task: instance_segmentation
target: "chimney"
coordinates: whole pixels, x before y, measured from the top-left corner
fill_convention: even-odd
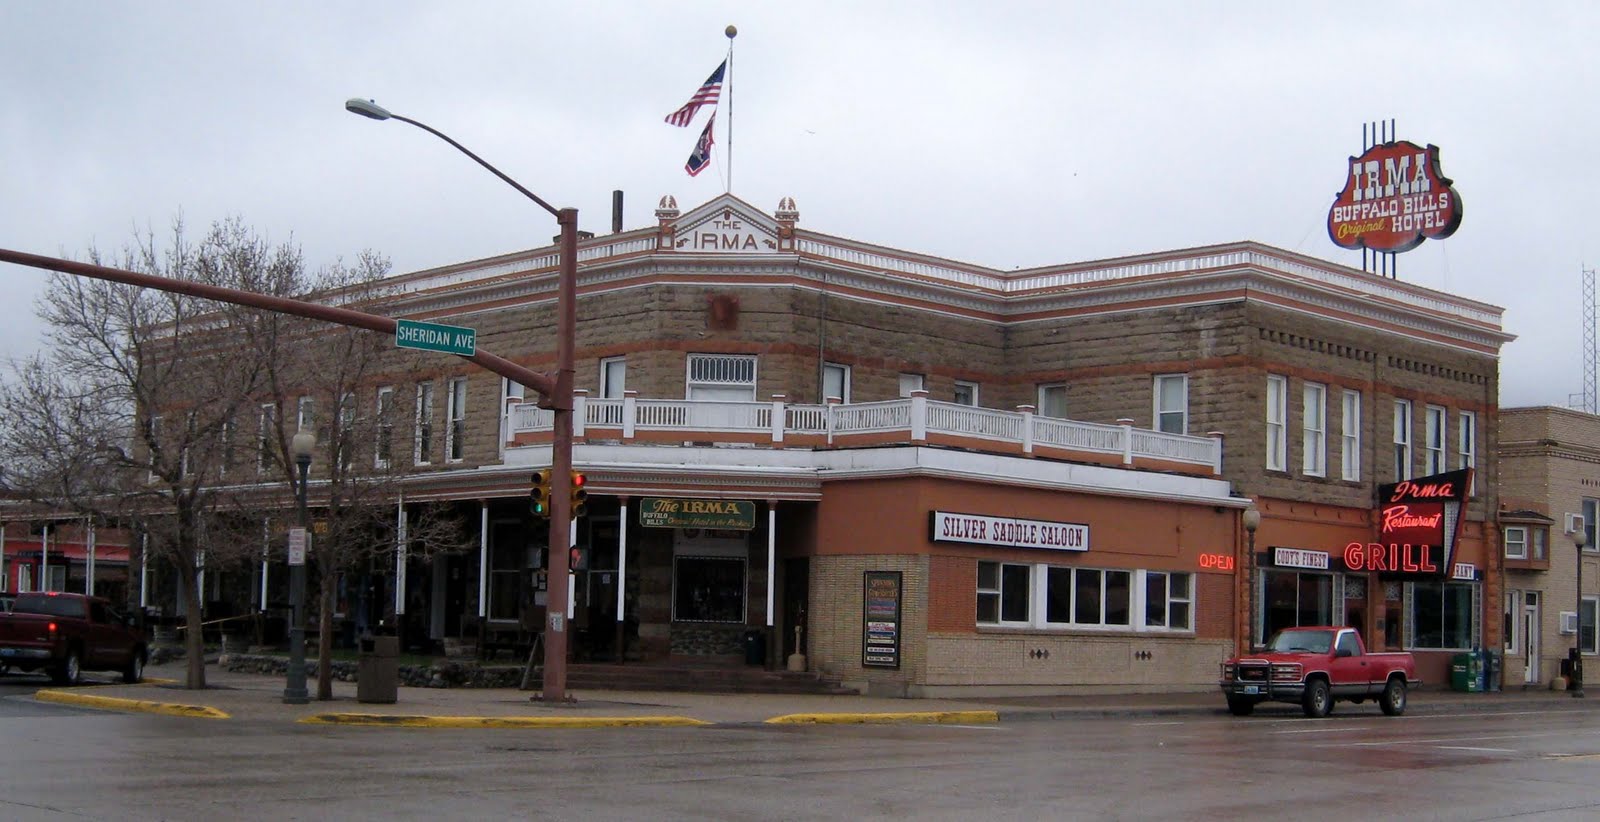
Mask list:
[[[620,233],[623,231],[623,190],[614,190],[612,193],[612,233]]]

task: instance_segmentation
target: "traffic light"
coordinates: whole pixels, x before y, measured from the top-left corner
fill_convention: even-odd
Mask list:
[[[583,515],[588,495],[585,475],[573,469],[570,475],[570,516],[575,519]]]
[[[531,493],[531,511],[535,517],[548,518],[552,515],[550,502],[552,470],[547,468],[537,471],[533,477],[533,487]]]
[[[587,550],[577,546],[572,546],[569,551],[569,571],[587,571]]]

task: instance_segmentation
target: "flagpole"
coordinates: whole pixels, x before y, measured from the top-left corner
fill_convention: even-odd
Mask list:
[[[731,193],[733,179],[732,175],[733,163],[733,121],[732,90],[733,64],[733,41],[737,34],[736,26],[730,24],[725,28],[725,33],[729,41],[727,64],[727,76],[725,82],[727,103],[729,110],[727,121],[727,188],[725,193]]]

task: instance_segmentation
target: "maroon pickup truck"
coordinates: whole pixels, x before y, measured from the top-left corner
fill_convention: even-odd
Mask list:
[[[1234,716],[1248,716],[1261,701],[1300,703],[1307,717],[1327,717],[1337,699],[1358,703],[1375,698],[1384,713],[1393,717],[1404,713],[1409,688],[1422,684],[1416,675],[1414,658],[1408,653],[1368,653],[1357,630],[1346,627],[1298,627],[1280,631],[1271,638],[1266,647],[1222,664],[1220,687]]]
[[[75,684],[83,671],[118,671],[125,682],[140,682],[147,657],[147,645],[142,633],[130,620],[118,614],[106,600],[85,595],[56,592],[17,593],[10,613],[0,614],[0,670],[7,668],[28,672],[44,670],[59,684]]]

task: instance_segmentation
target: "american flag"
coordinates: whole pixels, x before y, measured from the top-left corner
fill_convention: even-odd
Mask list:
[[[693,151],[686,162],[685,169],[690,176],[696,176],[709,164],[713,138],[715,112],[713,112],[708,121]]]
[[[718,101],[726,67],[725,60],[707,79],[686,104],[665,118],[665,122],[681,127],[688,127],[697,112],[703,105],[715,105]]]

